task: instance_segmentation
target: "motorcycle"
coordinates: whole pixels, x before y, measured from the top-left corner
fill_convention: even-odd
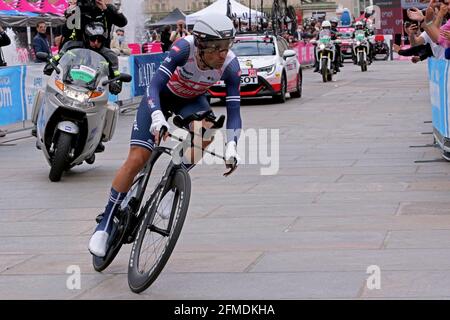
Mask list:
[[[387,43],[386,43],[383,35],[376,35],[374,41],[375,39],[374,48],[374,60],[388,60],[390,53],[389,47]]]
[[[353,43],[353,47],[354,63],[360,66],[361,66],[361,71],[363,72],[367,71],[368,61],[368,55],[370,51],[370,44],[363,30],[356,30],[355,33],[355,38]]]
[[[317,44],[316,54],[316,58],[319,64],[319,71],[322,76],[323,82],[332,81],[333,74],[336,73],[334,60],[335,60],[336,51],[335,42],[337,43],[337,41],[331,41],[331,32],[328,30],[322,30],[319,34],[319,40]],[[316,43],[316,40],[311,42]]]
[[[115,104],[108,104],[109,89],[108,84],[114,81],[131,82],[131,76],[127,74],[121,74],[116,78],[108,80],[109,70],[107,60],[97,52],[82,48],[66,51],[57,66],[46,53],[37,53],[39,59],[46,59],[50,63],[54,70],[48,80],[45,91],[39,91],[34,102],[32,119],[36,126],[36,147],[43,152],[45,158],[50,166],[49,180],[56,182],[61,179],[63,172],[83,163],[93,164],[95,160],[95,153],[104,151],[104,146],[100,143],[111,140],[118,119],[119,107]]]

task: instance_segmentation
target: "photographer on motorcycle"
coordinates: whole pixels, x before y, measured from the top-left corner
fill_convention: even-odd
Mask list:
[[[368,37],[371,35],[371,31],[365,27],[364,23],[361,21],[357,21],[355,24],[355,31],[352,36],[352,39],[356,38],[355,37],[355,33],[359,30],[360,30],[364,31],[366,39],[369,44],[369,51],[371,51],[367,54],[369,66],[371,64],[373,60],[374,50],[373,44],[369,41]],[[357,57],[353,54],[355,53],[352,53],[353,57],[352,58],[353,61],[356,65]]]
[[[52,62],[57,65],[58,62],[67,51],[76,48],[86,48],[95,51],[104,57],[109,63],[109,79],[117,77],[120,73],[118,69],[118,57],[113,51],[104,45],[106,41],[107,37],[106,29],[102,23],[98,22],[92,22],[85,26],[83,41],[69,41],[63,46],[58,54],[51,58]],[[116,95],[120,93],[122,88],[122,84],[120,81],[116,81],[109,84],[109,89],[110,93]],[[54,69],[49,62],[44,69],[44,74],[51,75]]]
[[[321,31],[325,30],[329,30],[331,34],[331,39],[332,41],[337,40],[337,32],[332,30],[332,26],[329,20],[324,20],[321,25]],[[340,63],[338,59],[338,55],[340,58],[340,53],[335,52],[333,64],[334,62],[335,70],[336,72],[340,72]],[[319,63],[317,59],[317,46],[314,47],[315,67],[314,72],[319,72]],[[317,35],[316,40],[319,40],[319,35]],[[337,52],[337,48],[336,46],[336,50]]]
[[[73,4],[65,11],[65,16],[68,21],[74,13],[74,8],[76,5],[80,9],[81,15],[81,29],[69,29],[67,25],[64,25],[63,30],[63,38],[61,44],[62,45],[69,41],[83,41],[83,33],[86,25],[92,22],[100,22],[107,28],[106,39],[103,45],[109,49],[111,40],[110,36],[113,25],[120,27],[125,27],[127,24],[127,18],[121,13],[111,4],[106,4],[106,0],[72,0]]]

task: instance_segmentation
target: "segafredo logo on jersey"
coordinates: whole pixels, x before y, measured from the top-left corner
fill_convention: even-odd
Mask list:
[[[225,160],[222,156],[233,154],[232,150],[227,150],[226,144],[230,141],[234,141],[238,139],[236,156],[240,165],[255,165],[260,166],[260,175],[274,175],[278,173],[280,161],[279,152],[280,140],[279,129],[256,129],[252,128],[243,130],[221,130],[207,129],[202,137],[202,126],[196,123],[193,128],[194,136],[193,143],[195,147],[192,149],[189,144],[184,145],[180,144],[176,147],[172,153],[174,163],[178,164],[182,162],[186,164],[198,163],[197,165],[205,164],[208,165],[214,165],[218,164],[223,165]],[[172,133],[176,137],[185,137],[186,131],[182,129],[177,129]],[[202,153],[202,147],[209,152]],[[182,157],[178,156],[183,153]]]

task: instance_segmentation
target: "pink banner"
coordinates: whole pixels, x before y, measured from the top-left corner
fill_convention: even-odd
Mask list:
[[[31,2],[24,0],[14,0],[8,1],[0,0],[0,10],[10,11],[29,12],[39,13],[42,14],[49,13],[62,16],[65,10],[68,6],[67,0],[39,0],[36,2]]]
[[[293,50],[297,52],[298,59],[301,65],[302,64],[313,64],[314,62],[314,45],[309,43],[306,43],[302,41],[298,41],[297,44],[292,47]]]

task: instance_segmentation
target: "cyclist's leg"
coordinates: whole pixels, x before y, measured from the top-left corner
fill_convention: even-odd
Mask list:
[[[153,137],[149,131],[151,120],[150,112],[145,102],[144,97],[140,105],[133,125],[130,144],[130,150],[127,158],[125,162],[118,171],[113,181],[110,196],[101,221],[98,225],[89,243],[89,249],[92,254],[100,257],[104,256],[107,250],[107,241],[112,229],[113,223],[113,219],[132,184],[134,178],[144,166],[150,157],[153,146]]]
[[[211,110],[211,108],[205,95],[201,95],[195,99],[191,100],[182,107],[175,110],[174,109],[175,113],[181,115],[182,117],[186,117],[194,113]],[[188,148],[185,153],[182,165],[188,170],[192,169],[195,165],[202,157],[195,157],[197,151],[199,151],[196,147],[196,151],[192,148]],[[202,147],[205,148],[213,141],[211,139],[205,140],[202,139]],[[202,128],[210,128],[212,124],[207,122],[208,121],[202,120]],[[191,130],[195,130],[194,123],[190,123]]]

